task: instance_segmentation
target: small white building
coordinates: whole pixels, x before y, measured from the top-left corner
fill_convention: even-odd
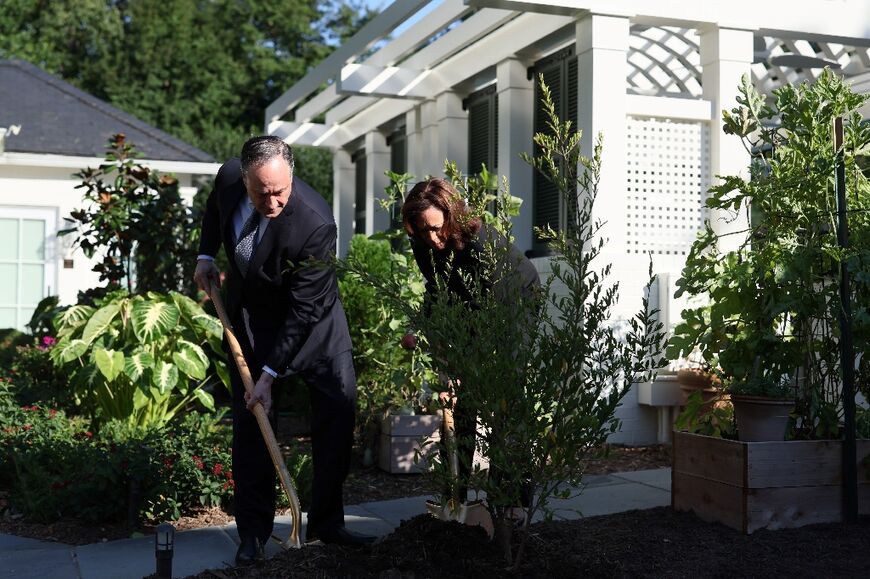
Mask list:
[[[196,180],[201,176],[213,176],[219,167],[209,155],[125,113],[24,61],[0,60],[0,281],[0,328],[24,328],[38,302],[47,295],[59,295],[62,304],[75,303],[78,292],[98,285],[98,275],[91,271],[94,263],[72,247],[73,236],[57,237],[57,231],[68,227],[63,220],[74,209],[82,207],[82,191],[75,188],[81,182],[72,175],[87,167],[95,167],[103,162],[107,140],[115,133],[124,133],[143,155],[143,163],[161,172],[174,174],[180,181],[182,193],[189,201],[196,190]]]
[[[741,223],[728,223],[703,209],[706,193],[716,175],[744,173],[749,160],[739,139],[723,135],[720,110],[734,107],[741,75],[749,74],[760,91],[769,95],[774,87],[815,77],[823,60],[834,64],[862,90],[870,90],[870,4],[864,0],[734,0],[726,3],[691,0],[396,0],[344,45],[267,108],[265,122],[267,130],[291,143],[327,147],[334,152],[334,210],[342,253],[354,232],[369,234],[387,227],[390,217],[378,208],[377,198],[383,195],[386,168],[422,176],[441,174],[445,159],[455,160],[464,172],[478,172],[482,163],[508,178],[512,194],[525,200],[513,231],[519,244],[544,272],[548,267],[545,249],[533,236],[535,225],[564,223],[565,210],[552,187],[518,157],[533,151],[532,134],[544,128],[536,78],[543,74],[562,117],[572,119],[584,133],[583,148],[590,155],[594,134],[604,134],[603,170],[595,211],[609,240],[603,259],[612,262],[622,298],[617,317],[637,311],[651,253],[660,284],[654,299],[668,325],[679,321],[681,306],[671,296],[689,248],[706,217],[721,231],[742,229]],[[668,433],[670,401],[650,399],[635,387],[621,408],[622,430],[611,440],[633,444],[653,443]]]

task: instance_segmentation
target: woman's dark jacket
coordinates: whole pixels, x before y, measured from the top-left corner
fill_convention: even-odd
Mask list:
[[[473,284],[478,281],[482,286],[481,294],[490,291],[495,287],[496,296],[510,296],[518,290],[523,300],[536,298],[540,284],[539,274],[531,261],[501,234],[489,227],[483,226],[475,237],[466,243],[462,250],[447,249],[439,251],[431,248],[423,241],[412,238],[412,247],[415,260],[426,281],[427,303],[439,293],[439,279],[442,287],[446,287],[449,294],[465,303],[469,308],[476,309]],[[495,254],[504,258],[502,267],[483,264],[486,257],[486,245],[490,239],[494,240]],[[494,286],[493,281],[487,273],[487,269],[492,270],[501,281]],[[506,270],[506,275],[500,272]]]

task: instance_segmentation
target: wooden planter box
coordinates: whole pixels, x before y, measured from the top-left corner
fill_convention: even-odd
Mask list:
[[[378,467],[389,473],[420,473],[420,467],[414,463],[415,453],[420,447],[420,441],[424,439],[440,440],[441,417],[437,415],[391,415],[381,422],[381,429],[378,452]]]
[[[779,529],[842,520],[842,495],[841,482],[842,442],[838,441],[741,442],[681,432],[673,432],[672,507],[680,511],[692,511],[703,520],[719,522],[747,534],[759,529]],[[861,464],[870,451],[870,440],[857,440],[859,514],[870,514],[870,479],[867,465]]]

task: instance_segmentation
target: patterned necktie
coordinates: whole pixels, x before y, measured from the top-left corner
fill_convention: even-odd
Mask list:
[[[257,243],[260,214],[254,209],[244,224],[240,233],[238,242],[235,248],[235,258],[238,266],[243,276],[246,276],[250,261]]]

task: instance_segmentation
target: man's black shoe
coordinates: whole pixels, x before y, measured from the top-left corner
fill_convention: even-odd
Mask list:
[[[235,558],[235,562],[236,566],[247,566],[264,561],[265,559],[264,546],[256,537],[242,537]]]
[[[309,534],[306,539],[309,541],[319,540],[326,544],[335,544],[345,546],[368,546],[372,544],[376,541],[376,537],[351,531],[344,527],[337,527],[333,529],[328,529],[316,534]]]

